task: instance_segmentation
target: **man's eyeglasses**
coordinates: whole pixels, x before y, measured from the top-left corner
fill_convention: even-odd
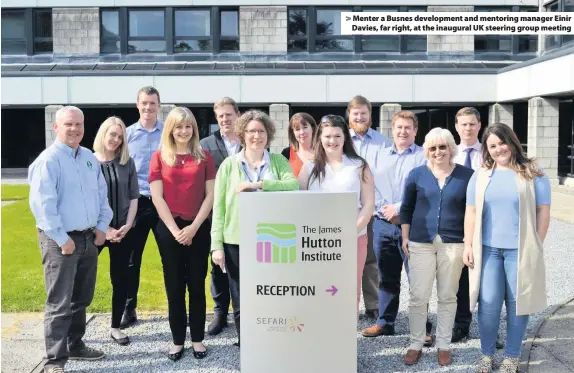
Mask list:
[[[443,151],[447,149],[448,146],[443,144],[444,145],[440,145],[437,147],[438,146],[433,146],[429,147],[429,151],[431,152],[435,152],[437,149],[438,147],[438,149]]]

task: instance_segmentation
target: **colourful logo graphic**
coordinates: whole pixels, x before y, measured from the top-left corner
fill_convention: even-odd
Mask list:
[[[291,264],[295,262],[296,258],[296,226],[292,224],[259,223],[257,226],[257,261],[261,263],[274,263]]]
[[[302,332],[304,327],[304,324],[298,321],[297,317],[290,317],[289,320],[289,331],[294,332]]]

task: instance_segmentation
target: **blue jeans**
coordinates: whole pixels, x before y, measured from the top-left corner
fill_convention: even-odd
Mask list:
[[[516,316],[516,307],[517,265],[518,249],[501,249],[483,245],[483,253],[478,312],[478,321],[481,344],[482,355],[493,356],[495,351],[495,345],[500,322],[502,305],[505,301],[507,313],[507,334],[505,348],[505,355],[509,357],[520,357],[521,347],[529,317],[528,315]]]
[[[383,328],[386,324],[393,325],[398,313],[401,282],[401,273],[404,261],[404,254],[402,250],[402,239],[400,228],[396,225],[391,224],[375,216],[373,224],[373,247],[377,260],[379,275],[379,288],[378,292],[379,310],[379,317],[376,323]]]

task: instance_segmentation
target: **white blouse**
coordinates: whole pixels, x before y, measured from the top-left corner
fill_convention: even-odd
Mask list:
[[[330,165],[326,164],[325,169],[325,178],[319,183],[318,179],[314,179],[310,182],[307,190],[337,192],[356,192],[357,198],[357,213],[360,213],[362,206],[360,196],[361,198],[361,172],[362,162],[359,160],[353,160],[344,155],[343,156],[343,162],[338,169],[333,169]],[[310,175],[314,165],[313,161],[309,161],[304,164],[307,174]],[[359,236],[366,234],[368,228],[364,228],[358,235]]]

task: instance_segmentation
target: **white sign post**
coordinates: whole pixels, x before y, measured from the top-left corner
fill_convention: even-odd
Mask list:
[[[297,191],[293,192],[241,193],[240,198],[240,266],[241,321],[241,373],[313,373],[322,372],[357,373],[357,198],[355,193],[324,193]]]

